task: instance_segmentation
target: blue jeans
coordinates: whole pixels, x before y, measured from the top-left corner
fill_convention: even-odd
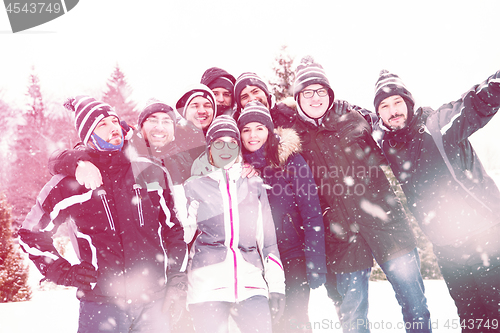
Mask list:
[[[380,265],[396,294],[396,298],[401,306],[407,333],[431,332],[430,315],[427,306],[423,282],[420,272],[420,260],[416,248],[409,253],[381,264]],[[370,325],[367,318],[368,308],[368,285],[371,268],[351,273],[336,274],[334,278],[330,277],[326,287],[330,298],[336,302],[336,309],[344,332],[370,333]],[[328,286],[329,281],[333,288]]]
[[[79,326],[78,333],[95,333],[99,332],[114,333],[124,333],[139,332],[143,333],[150,332],[162,332],[167,333],[170,331],[169,324],[169,315],[162,312],[163,298],[158,300],[143,304],[126,304],[121,306],[111,303],[105,303],[81,300],[80,305]]]
[[[218,301],[189,304],[189,308],[193,321],[195,332],[200,333],[229,333],[229,317],[232,316],[241,333],[272,333],[272,328],[271,317],[268,300],[265,296],[254,296],[238,303]]]
[[[379,264],[393,288],[395,292],[396,298],[402,309],[403,318],[405,323],[406,332],[411,333],[431,332],[430,318],[430,314],[427,307],[427,302],[424,293],[424,286],[420,271],[420,260],[416,247],[414,250],[404,255],[381,264]]]
[[[344,333],[348,332],[365,333],[370,332],[367,315],[368,313],[368,284],[371,271],[371,268],[351,273],[336,274],[336,290],[341,299],[341,301],[336,304],[337,313]],[[328,295],[333,299],[330,290]]]

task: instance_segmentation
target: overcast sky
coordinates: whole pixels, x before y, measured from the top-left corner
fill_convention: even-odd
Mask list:
[[[0,98],[22,107],[29,74],[33,65],[40,78],[43,93],[51,98],[60,99],[82,93],[100,94],[115,65],[120,64],[134,92],[133,98],[140,103],[153,96],[173,105],[186,86],[198,82],[206,69],[213,66],[224,68],[236,77],[243,72],[252,71],[265,78],[271,77],[273,60],[282,45],[287,45],[297,60],[308,53],[324,66],[337,97],[373,110],[373,88],[381,69],[386,69],[399,75],[412,93],[418,105],[436,107],[455,99],[473,85],[483,80],[500,68],[500,23],[498,18],[500,0],[462,1],[345,0],[293,1],[256,0],[248,1],[227,0],[167,1],[81,0],[75,8],[63,16],[45,24],[20,33],[12,34],[6,12],[0,9]],[[487,126],[500,128],[500,119],[494,119],[496,125]],[[500,130],[491,131],[500,141]]]
[[[134,90],[134,97],[140,101],[154,96],[172,104],[187,85],[198,82],[205,69],[216,66],[226,69],[236,77],[244,71],[253,71],[266,78],[272,75],[271,64],[281,45],[288,45],[291,52],[299,59],[308,53],[325,67],[337,97],[372,109],[373,87],[382,68],[399,74],[419,103],[435,107],[459,97],[461,93],[500,68],[500,26],[498,18],[500,1],[331,1],[259,1],[167,1],[81,0],[75,8],[63,16],[45,24],[17,34],[11,34],[6,12],[0,9],[0,87],[6,100],[22,100],[31,66],[35,66],[44,90],[48,95],[63,96],[102,89],[116,62],[121,66]]]

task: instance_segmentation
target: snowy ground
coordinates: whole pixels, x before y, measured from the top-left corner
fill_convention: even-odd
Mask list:
[[[37,291],[34,286],[32,300],[27,302],[7,303],[0,303],[0,333],[66,333],[77,332],[78,309],[79,303],[75,296],[75,289],[71,288],[53,291]],[[372,327],[371,332],[376,333],[388,332],[401,333],[405,332],[404,328],[398,328],[402,323],[402,316],[391,286],[386,280],[378,282],[370,282],[369,291],[369,298],[370,302],[369,317]],[[449,328],[453,321],[458,319],[455,306],[448,292],[443,280],[429,280],[424,282],[434,333],[451,333],[460,331]],[[325,288],[321,288],[312,292],[310,303],[310,319],[315,332],[323,333],[332,332],[341,332],[336,313],[331,302],[327,297]],[[41,276],[37,273],[30,276],[30,284],[36,286],[36,282]]]

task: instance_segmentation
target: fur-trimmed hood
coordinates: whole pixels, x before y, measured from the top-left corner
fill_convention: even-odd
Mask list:
[[[280,167],[284,166],[291,155],[298,153],[300,153],[302,149],[302,145],[299,136],[295,130],[291,128],[286,128],[278,127],[273,131],[280,137],[279,142],[278,151],[280,163]]]

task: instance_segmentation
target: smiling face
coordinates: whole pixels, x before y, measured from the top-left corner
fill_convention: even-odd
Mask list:
[[[238,141],[233,138],[225,136],[214,140],[210,146],[210,154],[213,165],[219,168],[228,168],[232,166],[235,162],[239,155],[239,145]]]
[[[378,111],[379,115],[386,126],[394,130],[401,129],[405,127],[408,114],[408,110],[407,105],[404,99],[399,95],[393,95],[385,99],[379,104]]]
[[[98,123],[93,132],[95,134],[105,141],[114,145],[119,145],[122,141],[122,132],[120,124],[118,118],[114,116],[109,116],[104,118]]]
[[[202,129],[206,129],[211,124],[214,115],[214,111],[212,103],[207,99],[201,96],[197,96],[190,102],[186,109],[186,119],[194,124],[197,128]]]
[[[328,92],[325,87],[319,84],[313,84],[306,87],[300,92],[299,99],[300,107],[305,114],[311,118],[317,119],[323,116],[326,112],[328,108],[330,102]],[[305,91],[307,96],[311,93],[306,91],[314,91],[311,97],[307,99],[304,95]],[[326,95],[322,90],[326,90]]]
[[[267,140],[269,132],[268,128],[261,123],[257,122],[252,122],[247,124],[242,128],[241,133],[241,138],[243,146],[250,152],[254,152],[261,148]]]
[[[252,101],[257,100],[262,103],[262,104],[268,108],[269,108],[267,97],[264,91],[258,87],[256,86],[247,86],[241,91],[240,96],[240,102],[243,109],[246,105],[246,104]]]
[[[143,123],[141,127],[141,131],[144,138],[149,144],[151,147],[155,147],[160,148],[166,145],[172,141],[174,137],[174,123],[170,116],[163,112],[157,112],[150,115]]]

